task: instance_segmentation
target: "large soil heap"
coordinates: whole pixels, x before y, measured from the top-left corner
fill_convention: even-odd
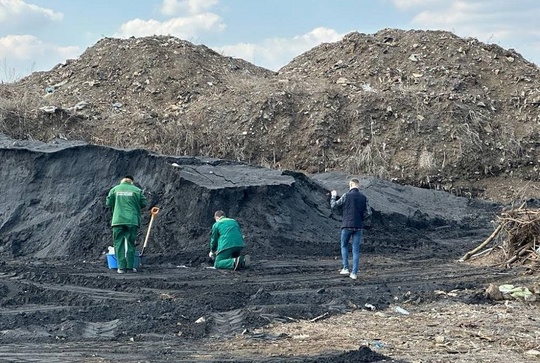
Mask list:
[[[335,239],[339,232],[339,217],[330,211],[328,188],[335,188],[343,192],[348,176],[344,174],[321,174],[312,179],[300,173],[258,167],[236,162],[204,158],[161,156],[142,150],[122,150],[71,142],[59,142],[52,144],[17,141],[2,136],[0,140],[0,173],[4,187],[0,207],[0,255],[11,258],[46,258],[57,257],[77,260],[98,258],[111,242],[109,223],[111,214],[104,204],[107,193],[125,174],[132,174],[148,196],[150,207],[156,205],[162,208],[153,230],[150,252],[163,261],[190,264],[205,261],[213,212],[219,209],[236,218],[242,225],[249,251],[257,256],[327,256],[335,253]],[[422,244],[433,245],[433,235],[418,236],[417,229],[436,231],[439,226],[456,227],[455,236],[462,230],[483,230],[488,227],[494,205],[453,197],[447,193],[400,186],[373,179],[365,179],[363,184],[374,210],[377,236],[368,249],[390,252],[394,249],[413,249]],[[432,247],[446,255],[450,250],[445,245]],[[148,224],[149,213],[144,212],[143,225]],[[461,247],[455,245],[452,255]]]
[[[514,51],[438,31],[406,31],[386,29],[372,35],[351,33],[338,42],[319,46],[301,55],[276,73],[254,66],[244,61],[222,56],[207,48],[171,37],[130,38],[124,40],[105,38],[80,56],[47,72],[36,73],[16,83],[2,86],[0,92],[4,105],[1,131],[15,138],[31,138],[47,141],[55,138],[80,139],[95,144],[145,148],[170,155],[199,155],[240,160],[267,166],[310,172],[321,172],[337,169],[438,188],[475,195],[487,189],[487,196],[515,197],[517,181],[538,180],[538,146],[540,90],[539,69]],[[506,192],[488,193],[504,182]]]

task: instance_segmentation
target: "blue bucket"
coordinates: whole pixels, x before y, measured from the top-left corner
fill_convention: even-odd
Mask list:
[[[109,254],[106,254],[108,267],[110,269],[117,269],[118,267],[117,260],[115,254],[111,253],[107,253]],[[140,256],[140,252],[136,250],[133,267],[138,268],[142,259],[142,256]]]

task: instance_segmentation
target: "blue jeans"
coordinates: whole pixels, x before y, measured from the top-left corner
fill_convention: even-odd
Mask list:
[[[360,245],[362,234],[362,230],[360,229],[343,228],[341,231],[341,246],[342,264],[344,269],[348,269],[349,265],[348,260],[348,243],[352,236],[352,244],[353,262],[352,269],[351,273],[356,274],[358,273],[359,266],[360,250]]]

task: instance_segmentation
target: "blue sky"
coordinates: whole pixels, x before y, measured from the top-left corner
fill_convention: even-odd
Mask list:
[[[385,28],[447,30],[463,37],[473,37],[485,43],[494,43],[506,48],[514,48],[528,60],[540,65],[540,1],[534,0],[258,0],[0,0],[0,81],[11,82],[34,71],[49,70],[57,64],[77,57],[103,37],[137,37],[157,34],[172,35],[196,44],[203,44],[225,55],[237,57],[272,70],[277,70],[297,56],[322,43],[339,41],[344,35],[352,31],[369,34]]]

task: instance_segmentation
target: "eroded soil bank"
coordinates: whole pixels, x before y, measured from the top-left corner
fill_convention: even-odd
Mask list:
[[[0,173],[3,190],[0,202],[0,254],[6,258],[57,258],[73,261],[97,259],[110,243],[110,212],[105,205],[105,194],[126,174],[134,175],[136,182],[145,192],[152,206],[158,206],[162,209],[153,226],[150,252],[169,263],[195,263],[206,257],[206,244],[214,210],[221,209],[240,222],[247,241],[248,251],[256,257],[295,256],[328,256],[334,254],[336,236],[339,232],[339,217],[329,209],[329,188],[345,193],[348,175],[339,173],[318,174],[310,177],[300,173],[263,168],[235,162],[213,159],[159,156],[143,150],[122,150],[83,144],[64,143],[48,144],[25,142],[0,137]],[[437,255],[455,252],[462,245],[450,246],[431,243],[434,236],[458,237],[491,227],[489,222],[500,206],[478,200],[454,197],[447,193],[403,186],[371,178],[362,180],[362,188],[369,198],[374,212],[374,229],[370,234],[366,248],[388,253],[425,246]],[[149,212],[144,211],[142,234],[149,221]]]

